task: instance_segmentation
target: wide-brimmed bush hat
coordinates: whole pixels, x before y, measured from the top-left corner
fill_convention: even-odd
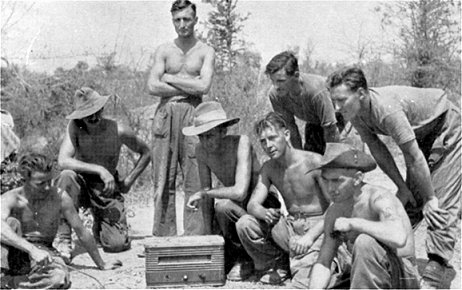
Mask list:
[[[226,113],[222,107],[220,103],[214,101],[202,103],[195,108],[195,114],[193,122],[193,126],[186,127],[182,129],[183,134],[187,136],[192,136],[201,134],[210,130],[220,125],[224,125],[229,126],[236,124],[241,119],[235,118],[228,119]]]
[[[320,169],[332,168],[356,169],[362,172],[368,172],[374,170],[377,166],[375,160],[368,154],[351,146],[352,145],[341,143],[326,143],[326,149],[324,154],[321,160]]]
[[[81,119],[89,116],[97,112],[103,108],[109,99],[110,95],[102,96],[98,93],[92,89],[87,87],[83,87],[77,90],[74,95],[74,104],[75,110],[70,115],[66,116],[66,119]]]

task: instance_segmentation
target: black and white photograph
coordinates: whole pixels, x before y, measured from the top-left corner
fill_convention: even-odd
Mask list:
[[[462,41],[460,0],[421,0],[401,1],[263,0],[33,1],[1,0],[1,84],[0,88],[1,136],[1,241],[1,289],[158,289],[189,288],[262,289],[461,289],[461,206],[462,166],[461,73]]]

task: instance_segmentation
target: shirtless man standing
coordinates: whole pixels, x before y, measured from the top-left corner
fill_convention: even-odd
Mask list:
[[[25,181],[23,186],[4,193],[1,198],[1,289],[29,288],[66,289],[70,287],[69,273],[63,260],[52,246],[62,214],[75,231],[78,237],[99,269],[108,270],[120,267],[122,263],[118,261],[107,263],[103,261],[97,249],[95,241],[91,235],[85,228],[75,209],[73,201],[65,191],[51,185],[52,175],[52,164],[44,155],[33,153],[22,156],[19,162],[18,169]]]
[[[319,167],[321,156],[317,153],[295,149],[290,145],[290,132],[280,114],[272,112],[257,123],[255,128],[262,147],[271,159],[263,164],[256,187],[251,197],[247,207],[249,214],[241,217],[236,226],[239,237],[242,243],[254,262],[256,271],[263,274],[259,281],[268,284],[279,284],[289,277],[287,258],[290,253],[290,269],[292,276],[293,287],[307,287],[311,266],[315,263],[322,239],[318,239],[322,232],[323,222],[323,213],[330,204],[320,181],[320,171],[311,169]],[[280,192],[287,208],[289,216],[282,216],[279,208],[266,208],[262,205],[266,198],[271,185],[275,186]]]
[[[350,278],[351,284],[351,289],[419,289],[418,273],[415,264],[415,250],[413,233],[410,221],[400,201],[395,195],[384,188],[368,184],[363,182],[364,173],[376,169],[376,164],[372,157],[345,144],[333,143],[328,143],[325,154],[321,161],[322,175],[333,203],[327,211],[325,221],[324,238],[318,259],[312,270],[310,282],[310,289],[321,289],[327,287],[331,275],[330,266],[339,245],[345,242],[352,255],[351,271],[342,272],[346,279]]]
[[[92,89],[84,87],[75,92],[75,111],[65,118],[70,119],[59,153],[58,163],[63,170],[58,179],[56,185],[66,191],[73,199],[76,207],[91,207],[94,219],[93,232],[95,239],[101,243],[104,251],[111,252],[120,252],[130,248],[130,241],[128,235],[128,227],[125,213],[123,193],[127,193],[138,177],[150,162],[150,151],[148,145],[135,135],[131,129],[112,120],[103,117],[102,113],[109,96],[102,96]],[[134,167],[125,178],[120,178],[116,170],[122,145],[126,146],[132,151],[140,155]],[[58,249],[66,259],[70,259],[71,243],[71,230],[64,222],[59,230]]]
[[[227,280],[238,281],[244,280],[250,276],[253,271],[253,263],[243,248],[236,231],[235,225],[239,218],[246,214],[247,203],[256,184],[260,165],[248,136],[242,135],[227,135],[227,128],[238,122],[239,118],[228,119],[220,103],[216,102],[204,102],[197,107],[195,112],[194,125],[183,129],[183,133],[187,136],[198,135],[200,142],[196,148],[196,152],[202,189],[197,192],[190,197],[187,206],[193,209],[203,206],[211,206],[211,202],[216,199],[214,209],[222,233],[225,239],[225,259],[227,265],[233,265],[227,276]],[[212,188],[212,172],[224,186]],[[278,202],[272,194],[273,199],[267,202]],[[206,224],[211,226],[211,221]]]
[[[184,136],[181,131],[183,127],[190,126],[193,118],[194,108],[202,102],[202,96],[209,91],[213,77],[214,67],[214,49],[195,38],[194,28],[198,20],[196,13],[196,6],[188,0],[176,0],[171,6],[172,20],[178,37],[174,41],[159,46],[155,53],[154,64],[147,84],[150,95],[161,98],[155,114],[153,124],[153,145],[154,207],[154,215],[153,236],[171,236],[177,234],[175,210],[175,185],[178,163],[183,174],[185,196],[185,203],[189,197],[200,189],[197,162],[195,156],[195,147],[198,142],[197,136]],[[209,234],[200,211],[184,210],[184,225],[185,235],[192,235]]]

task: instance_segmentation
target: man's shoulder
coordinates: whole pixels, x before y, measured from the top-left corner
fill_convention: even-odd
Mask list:
[[[21,194],[23,190],[23,186],[20,187],[16,188],[15,188],[3,193],[2,196],[1,194],[2,199],[8,199],[14,197],[15,197],[20,194]]]
[[[297,149],[294,149],[294,156],[299,163],[302,163],[314,169],[318,167],[320,165],[322,156],[321,154],[314,152]]]
[[[211,46],[200,40],[198,40],[198,45],[199,49],[203,50],[205,52],[215,52],[214,48]]]

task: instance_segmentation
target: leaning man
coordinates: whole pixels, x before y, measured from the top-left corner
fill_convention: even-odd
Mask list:
[[[66,289],[70,287],[69,273],[63,260],[52,246],[53,241],[57,232],[61,214],[74,229],[81,242],[99,269],[108,270],[117,268],[122,265],[120,261],[116,261],[109,263],[103,261],[97,249],[95,241],[91,235],[84,227],[76,211],[72,200],[66,192],[51,185],[52,175],[52,164],[45,156],[35,153],[24,155],[20,160],[18,168],[25,181],[24,186],[8,191],[1,196],[1,289],[24,288],[41,288]]]
[[[82,206],[91,208],[94,217],[93,232],[95,239],[101,244],[105,252],[120,252],[130,248],[130,241],[128,235],[128,227],[125,213],[123,193],[127,193],[137,178],[150,162],[150,150],[146,143],[136,136],[132,130],[114,121],[103,117],[103,108],[110,96],[102,96],[92,89],[85,87],[75,91],[75,111],[66,118],[70,120],[60,150],[58,160],[59,166],[63,169],[57,181],[57,186],[65,190],[72,198],[76,207]],[[116,169],[122,145],[126,145],[133,152],[140,155],[134,167],[124,178],[120,177]],[[64,223],[59,231],[59,249],[63,256],[70,259],[71,243],[71,232],[69,227]]]

